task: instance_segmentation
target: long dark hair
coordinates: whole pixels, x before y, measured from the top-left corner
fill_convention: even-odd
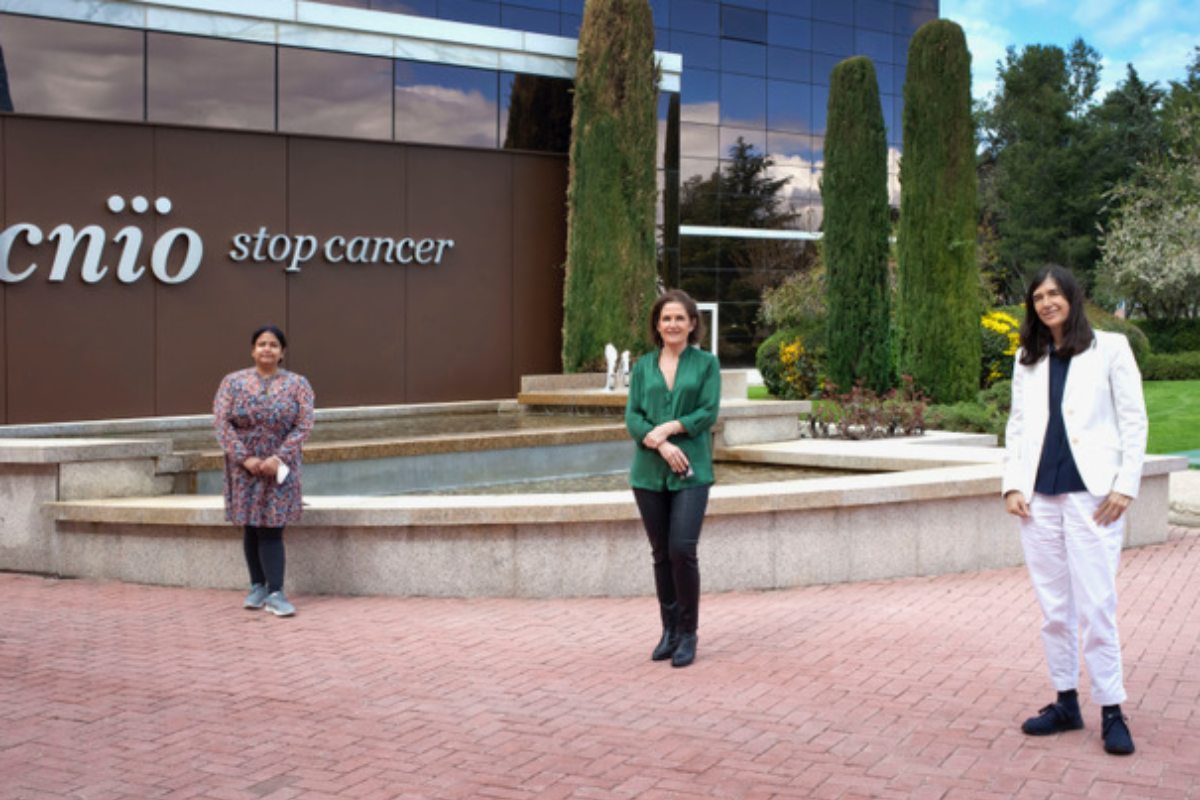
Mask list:
[[[663,340],[657,329],[657,325],[662,311],[666,304],[674,302],[683,305],[690,320],[696,323],[695,327],[689,332],[688,345],[697,345],[701,339],[703,327],[703,322],[699,315],[699,311],[695,301],[684,290],[672,289],[661,294],[653,305],[650,317],[650,332],[655,345],[659,348],[663,347]]]
[[[1046,355],[1053,341],[1052,333],[1039,317],[1035,309],[1033,297],[1036,290],[1048,279],[1053,279],[1070,307],[1067,320],[1063,327],[1063,342],[1055,351],[1058,356],[1069,358],[1089,348],[1095,337],[1085,312],[1086,299],[1081,287],[1069,269],[1056,264],[1048,264],[1036,272],[1029,284],[1025,298],[1025,317],[1020,330],[1020,342],[1022,350],[1019,363],[1028,366],[1033,365]]]

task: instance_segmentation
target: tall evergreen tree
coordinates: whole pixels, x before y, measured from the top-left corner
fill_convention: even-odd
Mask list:
[[[648,345],[647,318],[655,297],[656,279],[655,209],[656,193],[655,161],[658,70],[654,58],[652,16],[648,0],[588,0],[580,33],[575,88],[568,196],[568,223],[563,338],[563,369],[572,373],[602,363],[604,345],[612,341],[619,349],[644,350]]]
[[[889,213],[887,185],[887,150],[885,130],[875,69],[869,58],[858,56],[839,63],[831,74],[825,150],[825,166],[821,187],[824,216],[824,241],[828,313],[828,376],[844,389],[861,380],[866,387],[881,393],[891,386],[888,256]]]
[[[898,313],[901,372],[912,376],[917,387],[938,402],[954,402],[973,398],[978,390],[980,354],[978,274],[975,256],[976,234],[976,180],[970,85],[970,58],[962,28],[949,20],[936,20],[922,26],[911,39],[904,96],[901,214],[898,241],[899,276]]]

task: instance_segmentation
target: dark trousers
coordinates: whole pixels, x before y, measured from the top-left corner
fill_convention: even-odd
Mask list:
[[[696,486],[674,491],[653,491],[634,488],[634,494],[652,549],[656,590],[659,601],[664,607],[678,603],[680,611],[680,630],[685,633],[695,633],[697,629],[700,586],[697,547],[709,492],[709,486]]]
[[[252,584],[265,584],[270,592],[282,590],[285,570],[285,553],[283,541],[283,528],[258,527],[246,525],[244,529],[244,552]]]

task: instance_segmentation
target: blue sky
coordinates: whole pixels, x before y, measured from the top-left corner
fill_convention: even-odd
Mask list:
[[[1007,45],[1052,44],[1067,49],[1075,38],[1080,36],[1102,55],[1103,70],[1098,98],[1124,78],[1127,63],[1133,63],[1143,81],[1157,81],[1164,86],[1169,79],[1182,79],[1195,46],[1200,44],[1200,0],[940,0],[940,15],[963,26],[972,56],[972,93],[981,100],[996,88],[996,61],[1003,59]]]

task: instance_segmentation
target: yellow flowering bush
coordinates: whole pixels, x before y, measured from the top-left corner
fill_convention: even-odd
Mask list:
[[[999,309],[993,309],[981,317],[982,349],[980,386],[985,389],[997,381],[1011,379],[1013,358],[1020,344],[1019,337],[1020,321],[1010,313]]]

